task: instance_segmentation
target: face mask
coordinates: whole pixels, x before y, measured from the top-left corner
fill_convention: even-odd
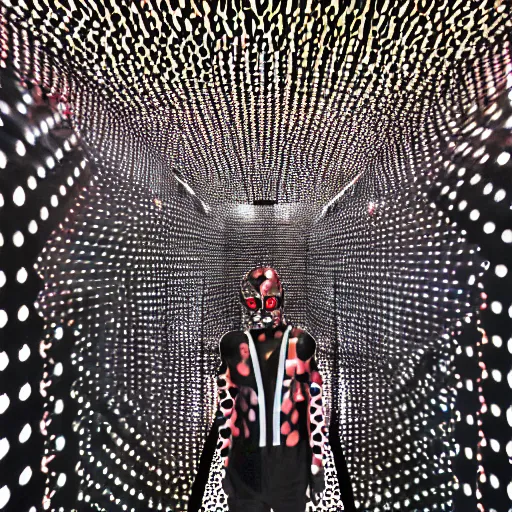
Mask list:
[[[267,267],[258,267],[248,272],[244,277],[241,284],[241,300],[246,314],[247,322],[247,326],[252,329],[257,329],[277,327],[284,321],[283,305],[284,301],[284,292],[278,274],[273,268]]]

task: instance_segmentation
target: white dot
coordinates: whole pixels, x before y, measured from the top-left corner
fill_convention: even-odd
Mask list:
[[[496,266],[495,272],[498,277],[502,278],[506,276],[508,272],[508,270],[506,266],[502,264],[500,264]]]
[[[7,324],[8,318],[7,313],[3,310],[0,309],[0,328],[2,328]]]
[[[2,169],[6,167],[7,163],[7,159],[5,153],[2,151],[0,151],[0,169]]]
[[[9,358],[6,352],[5,351],[1,351],[3,352],[0,352],[0,371],[3,371],[8,366],[9,362]]]
[[[59,204],[58,197],[56,195],[52,195],[50,201],[52,207],[57,207]]]
[[[46,207],[42,207],[40,211],[40,217],[43,221],[49,218],[49,212],[47,208]]]
[[[23,267],[18,270],[16,278],[19,283],[21,284],[25,283],[28,277],[28,274],[25,268]]]
[[[63,412],[64,408],[64,403],[62,399],[60,399],[56,401],[54,410],[55,414],[60,414]]]
[[[10,404],[10,401],[8,395],[4,393],[5,394],[0,395],[0,414],[3,414],[8,408]]]
[[[19,485],[22,486],[26,485],[29,482],[32,475],[32,469],[28,466],[27,466],[20,475],[19,480]]]
[[[67,192],[65,187],[66,186],[62,185],[59,187],[59,191],[62,196],[65,196]]]
[[[24,443],[29,439],[32,433],[32,429],[30,425],[30,424],[27,423],[23,428],[20,433],[19,436],[19,442],[23,444]]]
[[[29,383],[25,383],[21,388],[19,393],[19,397],[20,401],[24,401],[28,399],[30,397],[31,393],[31,387]]]
[[[470,218],[470,220],[474,221],[478,220],[480,216],[480,212],[477,210],[475,209],[471,211],[469,216]]]
[[[474,419],[472,415],[467,415],[466,420],[467,424],[472,425],[474,424]]]
[[[19,156],[23,156],[26,154],[26,150],[25,146],[22,141],[18,141],[16,144],[16,151]]]
[[[496,404],[491,404],[490,408],[491,412],[495,417],[499,417],[501,415],[501,411],[500,407]]]
[[[505,165],[510,159],[511,154],[507,152],[502,152],[498,157],[497,159],[497,163],[500,165]]]
[[[504,230],[501,237],[503,241],[504,242],[508,244],[512,243],[512,231],[511,229],[507,229],[505,230]]]
[[[9,443],[7,439],[8,438],[2,438],[0,441],[0,460],[4,458],[9,451],[10,447]]]
[[[40,166],[37,170],[37,175],[42,179],[44,179],[46,176],[46,169],[45,171],[44,167]]]
[[[490,482],[492,486],[494,489],[498,489],[499,487],[499,479],[495,476],[497,475],[491,474],[490,477]]]
[[[60,362],[56,364],[54,368],[54,372],[53,372],[55,376],[61,376],[63,372],[63,366],[61,362]]]
[[[15,190],[13,194],[13,201],[16,206],[22,206],[25,202],[26,197],[25,194],[24,189],[20,186],[18,186]]]
[[[503,189],[501,189],[497,191],[494,198],[495,202],[498,202],[502,200],[506,197],[506,191]]]
[[[37,233],[38,228],[37,224],[35,220],[31,220],[28,226],[28,229],[31,234],[33,234]]]
[[[483,192],[484,195],[488,195],[492,192],[493,188],[493,187],[492,183],[489,183],[484,187]]]
[[[29,346],[26,344],[24,344],[22,348],[19,351],[19,355],[18,355],[20,362],[25,362],[30,356],[31,352]]]
[[[4,485],[0,490],[0,509],[5,507],[5,506],[8,502],[10,498],[10,491],[7,485]]]
[[[5,285],[6,281],[6,277],[4,272],[0,270],[0,288],[1,288]]]
[[[492,222],[486,222],[483,229],[486,234],[490,234],[494,232],[496,227],[494,223]]]
[[[24,237],[22,233],[19,231],[18,231],[14,233],[13,238],[13,243],[16,247],[20,247],[23,246],[24,241]]]
[[[62,327],[57,327],[55,330],[55,334],[54,332],[55,339],[60,340],[64,337],[63,336],[64,332]]]
[[[491,439],[490,442],[491,449],[496,452],[499,452],[500,450],[500,442],[495,439]]]
[[[24,305],[20,307],[18,311],[18,320],[22,322],[26,320],[29,316],[29,310],[27,306],[25,305]]]
[[[0,246],[1,248],[4,244],[4,239],[2,234],[0,231]]]
[[[55,446],[57,451],[61,451],[64,449],[65,445],[65,440],[64,436],[60,436],[56,439],[55,444]]]
[[[500,371],[496,369],[493,369],[491,373],[491,374],[493,378],[496,382],[501,382],[502,378],[502,375]]]
[[[463,487],[464,493],[467,496],[471,496],[472,492],[471,487],[469,484],[465,483]]]
[[[470,447],[466,447],[465,450],[465,455],[467,459],[472,459],[473,455],[473,452],[471,448]]]
[[[30,176],[27,180],[27,185],[31,190],[35,190],[37,187],[37,181],[35,177],[34,176]]]
[[[512,500],[512,481],[510,482],[509,483],[507,487],[507,493],[510,500]]]
[[[493,313],[497,314],[501,314],[501,313],[503,310],[502,304],[498,301],[493,301],[491,304],[491,309]]]
[[[458,206],[458,208],[461,212],[462,211],[466,208],[468,203],[467,202],[466,200],[461,200]]]
[[[66,481],[66,474],[62,473],[61,473],[58,478],[57,481],[57,486],[62,487],[65,485]]]

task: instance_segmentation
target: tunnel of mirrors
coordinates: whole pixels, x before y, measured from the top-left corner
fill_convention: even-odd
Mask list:
[[[0,107],[0,511],[226,511],[228,506],[220,484],[220,457],[215,450],[216,372],[219,364],[218,341],[223,333],[243,326],[237,290],[243,273],[258,264],[276,267],[285,285],[287,319],[311,332],[317,341],[319,366],[324,377],[329,441],[326,463],[327,488],[320,504],[307,510],[506,512],[512,500],[512,396],[512,66],[510,9],[505,1],[384,0],[370,1],[167,1],[4,0],[1,8]]]

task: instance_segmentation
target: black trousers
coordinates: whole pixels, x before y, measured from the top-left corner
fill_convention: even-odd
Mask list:
[[[258,485],[251,485],[251,479],[248,475],[243,473],[243,468],[228,468],[224,487],[228,496],[228,507],[230,512],[270,512],[271,508],[275,512],[304,512],[306,507],[306,491],[309,483],[310,459],[310,453],[308,444],[304,442],[292,448],[278,446],[261,448],[259,454],[261,462],[261,473],[257,475]]]

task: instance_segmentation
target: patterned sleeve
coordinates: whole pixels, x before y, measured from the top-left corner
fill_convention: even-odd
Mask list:
[[[317,474],[323,469],[324,450],[327,439],[326,436],[326,429],[324,417],[323,396],[323,381],[318,369],[314,355],[309,361],[309,373],[310,377],[309,382],[310,394],[310,445],[312,449],[312,463],[311,470],[313,475]]]
[[[220,455],[223,463],[223,467],[227,467],[229,462],[229,456],[233,435],[238,436],[239,432],[235,425],[236,417],[236,412],[235,405],[238,392],[238,388],[231,380],[229,367],[226,361],[222,355],[222,343],[221,346],[221,355],[222,361],[218,373],[217,387],[218,391],[218,407],[217,418],[219,435],[217,447],[220,451]]]

